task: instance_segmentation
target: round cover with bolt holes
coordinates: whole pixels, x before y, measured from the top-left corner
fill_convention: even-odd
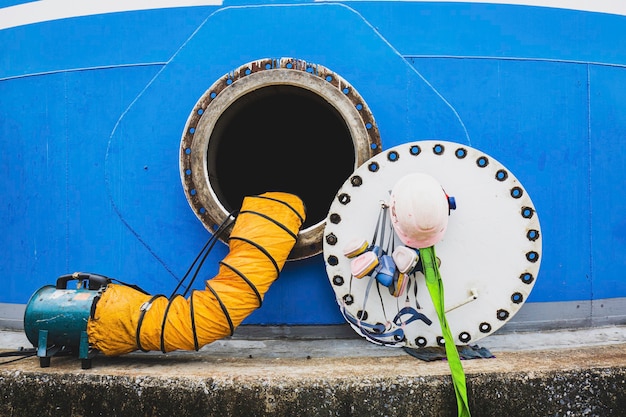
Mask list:
[[[538,216],[528,193],[512,173],[491,156],[465,145],[451,142],[430,140],[402,144],[374,156],[354,171],[341,187],[331,205],[324,230],[324,257],[328,276],[342,314],[357,333],[374,343],[395,346],[423,347],[443,345],[443,339],[439,322],[422,273],[418,250],[405,247],[394,232],[389,219],[389,195],[395,183],[406,175],[419,172],[435,177],[449,198],[450,212],[445,236],[435,246],[445,291],[446,317],[457,345],[470,344],[496,331],[516,314],[528,297],[536,281],[541,261],[541,232]]]

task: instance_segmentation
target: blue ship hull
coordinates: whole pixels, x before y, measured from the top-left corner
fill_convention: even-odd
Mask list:
[[[461,143],[487,152],[512,171],[531,195],[541,220],[543,245],[541,272],[517,323],[538,327],[616,323],[626,320],[624,268],[626,263],[626,199],[619,190],[626,186],[623,143],[626,131],[626,15],[615,13],[504,4],[471,3],[350,1],[337,3],[246,4],[242,2],[90,14],[9,22],[23,4],[0,2],[0,110],[0,135],[3,202],[0,206],[1,277],[0,306],[24,305],[36,290],[68,272],[89,271],[135,283],[152,293],[170,293],[210,235],[187,204],[179,172],[179,147],[185,123],[196,102],[216,80],[245,63],[264,58],[293,57],[322,65],[340,75],[359,91],[375,117],[383,150],[410,141],[438,139]],[[322,253],[305,259],[289,262],[267,295],[263,307],[247,318],[246,324],[328,325],[344,323],[327,277]],[[218,244],[207,261],[203,279],[213,276],[228,247]],[[314,149],[316,144],[302,143],[302,149]],[[326,168],[320,151],[320,170]]]

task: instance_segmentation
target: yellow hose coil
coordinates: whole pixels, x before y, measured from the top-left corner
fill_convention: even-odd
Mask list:
[[[89,320],[87,328],[90,346],[108,355],[119,355],[138,350],[159,350],[166,352],[177,350],[196,350],[207,344],[232,334],[235,328],[260,305],[266,292],[279,275],[296,240],[298,232],[304,222],[305,208],[299,197],[288,193],[270,192],[257,196],[245,198],[229,239],[229,253],[220,263],[218,274],[206,282],[206,290],[194,290],[188,299],[178,295],[170,299],[162,295],[152,296],[124,285],[109,284],[97,303],[93,317]]]

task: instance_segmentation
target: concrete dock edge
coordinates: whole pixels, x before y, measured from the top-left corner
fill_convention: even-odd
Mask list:
[[[8,363],[8,357],[0,359],[0,416],[79,417],[103,416],[136,417],[177,416],[181,417],[224,416],[339,416],[424,416],[441,417],[456,416],[456,403],[448,365],[445,360],[421,361],[397,349],[376,346],[361,339],[336,340],[241,340],[233,339],[207,346],[198,352],[148,353],[139,352],[117,357],[96,356],[91,369],[82,369],[79,359],[70,356],[54,357],[49,368],[41,368],[38,358],[34,356]],[[546,348],[539,343],[533,344],[529,334],[491,341],[487,338],[482,345],[490,348],[495,358],[464,361],[472,417],[626,416],[626,344],[610,340],[578,346]],[[612,328],[599,333],[616,336],[624,330]],[[579,332],[571,337],[586,340]],[[567,341],[566,334],[552,334]],[[529,341],[527,345],[519,344],[520,339]]]
[[[0,391],[2,395],[1,416],[118,416],[122,417],[155,416],[242,416],[434,416],[456,416],[456,406],[451,384],[446,376],[403,377],[361,380],[349,378],[330,380],[309,380],[288,384],[271,384],[261,379],[257,384],[237,384],[208,377],[203,379],[143,377],[59,374],[55,375],[16,372],[0,375]],[[505,374],[478,374],[467,377],[472,415],[477,417],[528,416],[623,416],[626,411],[625,374],[623,369],[604,368],[578,371]]]

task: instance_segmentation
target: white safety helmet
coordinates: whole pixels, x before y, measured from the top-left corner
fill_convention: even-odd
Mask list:
[[[390,198],[390,216],[393,227],[400,240],[407,246],[418,249],[432,246],[440,241],[443,237],[447,227],[450,207],[448,197],[440,184],[432,176],[422,173],[413,173],[400,178],[393,187]]]

